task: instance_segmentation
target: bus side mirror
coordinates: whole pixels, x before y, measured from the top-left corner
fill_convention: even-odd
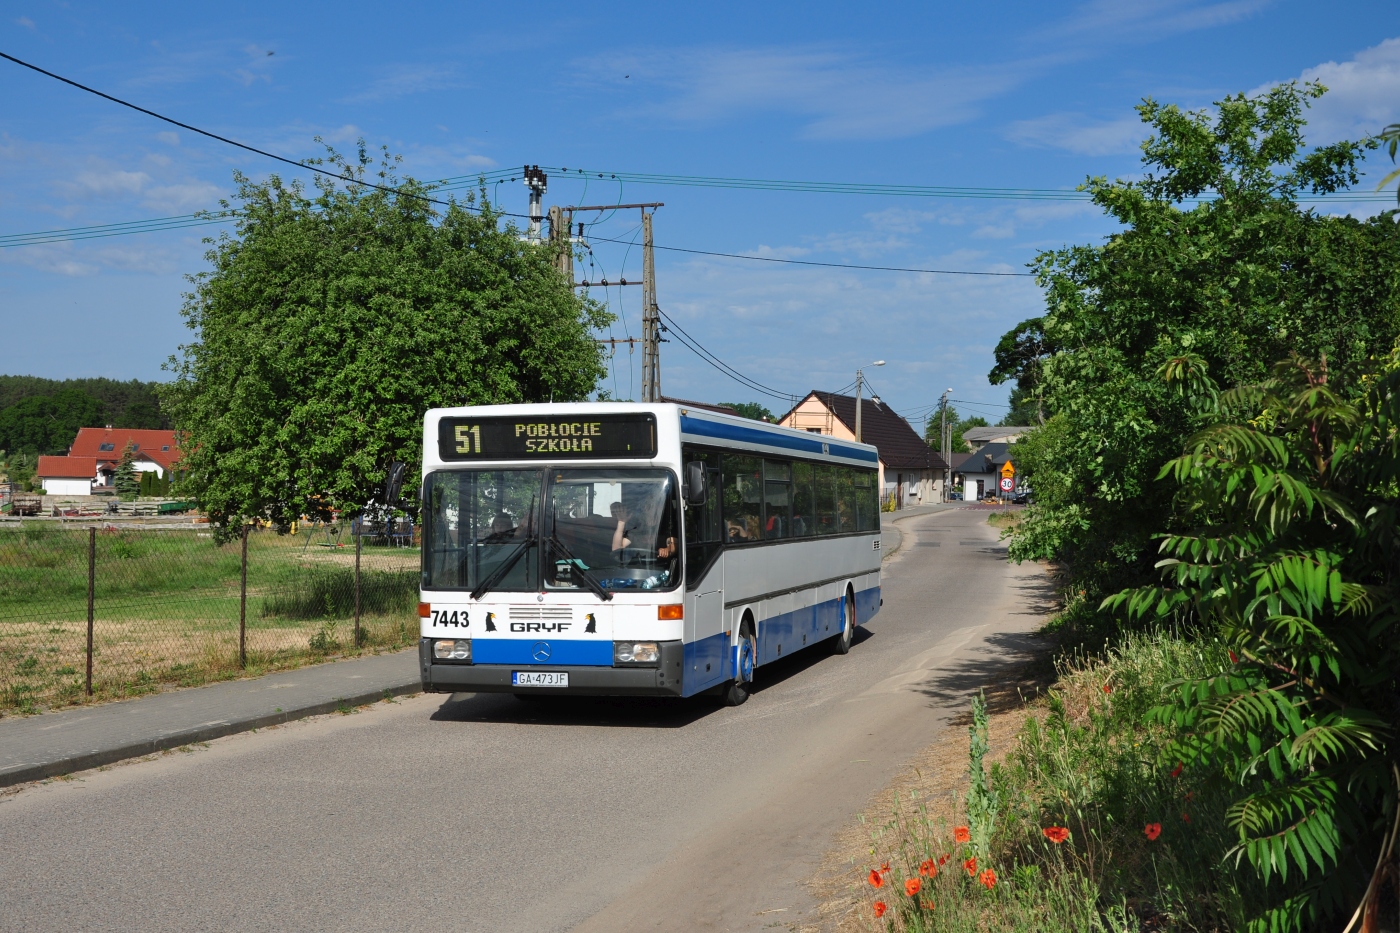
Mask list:
[[[693,506],[703,506],[707,499],[705,462],[694,461],[686,464],[684,497],[687,504]]]

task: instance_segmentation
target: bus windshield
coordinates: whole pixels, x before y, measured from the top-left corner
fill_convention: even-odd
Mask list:
[[[490,469],[434,472],[424,483],[424,530],[423,585],[424,589],[464,589],[472,591],[536,592],[542,589],[612,591],[668,589],[679,583],[679,527],[675,477],[668,471],[653,469],[589,469],[519,470]]]
[[[569,469],[550,472],[548,532],[559,546],[551,550],[546,582],[550,587],[574,589],[585,584],[584,573],[608,591],[669,589],[678,582],[679,562],[677,506],[675,483],[670,471],[651,469]]]

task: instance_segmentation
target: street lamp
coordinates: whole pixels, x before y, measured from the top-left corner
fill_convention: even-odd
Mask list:
[[[951,479],[950,446],[950,436],[947,421],[947,405],[948,397],[953,390],[950,386],[943,394],[940,400],[940,444],[941,456],[945,464],[943,491],[943,502],[949,501]]]
[[[857,372],[855,402],[855,442],[862,442],[862,435],[861,396],[863,384],[863,368],[858,368]],[[867,364],[868,366],[877,367],[886,365],[884,359]]]

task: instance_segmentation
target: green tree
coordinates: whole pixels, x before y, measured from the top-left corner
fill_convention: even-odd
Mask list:
[[[141,493],[141,477],[134,466],[135,450],[133,443],[128,442],[123,451],[114,475],[114,484],[118,497],[124,501],[133,501],[138,498]]]
[[[149,429],[169,429],[172,425],[159,409],[156,383],[133,380],[126,382],[104,378],[54,380],[31,376],[16,376],[0,375],[0,412],[34,396],[54,397],[68,390],[76,390],[96,400],[99,406],[99,415],[79,426],[98,426],[102,424],[112,424],[117,427]]]
[[[1400,426],[1400,354],[1392,354],[1382,375],[1348,386],[1321,363],[1291,357],[1261,386],[1217,393],[1199,356],[1190,354],[1167,361],[1162,370],[1170,386],[1214,423],[1186,443],[1186,452],[1160,471],[1174,481],[1180,530],[1160,542],[1162,582],[1106,599],[1105,608],[1125,608],[1131,617],[1219,633],[1231,650],[1232,668],[1181,685],[1178,702],[1155,713],[1187,737],[1168,752],[1187,767],[1224,772],[1235,799],[1226,817],[1239,836],[1233,855],[1253,865],[1263,886],[1251,930],[1340,929],[1352,911],[1365,914],[1360,930],[1377,930],[1382,882],[1397,875],[1397,730],[1400,720],[1400,591],[1395,570],[1400,554],[1397,430]]]
[[[1301,192],[1328,193],[1357,183],[1359,159],[1376,141],[1341,142],[1308,151],[1303,144],[1304,109],[1324,88],[1286,84],[1255,96],[1235,95],[1218,102],[1214,111],[1188,112],[1147,99],[1137,110],[1153,132],[1143,145],[1146,175],[1138,182],[1091,179],[1085,187],[1122,229],[1099,246],[1074,246],[1039,255],[1034,267],[1046,294],[1046,312],[1009,332],[999,348],[993,381],[1013,380],[1043,402],[1047,423],[1017,446],[1017,464],[1038,494],[1011,543],[1014,558],[1054,558],[1066,562],[1085,622],[1100,619],[1095,610],[1102,596],[1149,578],[1153,568],[1152,534],[1171,528],[1171,490],[1154,479],[1205,417],[1155,376],[1163,361],[1189,353],[1198,356],[1213,380],[1225,387],[1256,384],[1267,375],[1267,363],[1295,350],[1345,370],[1390,350],[1400,332],[1400,228],[1390,220],[1318,215],[1296,203]]]
[[[772,422],[776,420],[772,412],[760,403],[754,402],[721,402],[720,405],[734,409],[740,416],[755,420]]]
[[[409,178],[400,185],[388,156],[376,167],[380,183],[398,186],[398,194],[357,185],[376,169],[363,146],[352,163],[331,152],[328,160],[345,176],[343,185],[318,179],[314,193],[274,176],[258,184],[238,174],[237,234],[220,236],[206,256],[213,269],[195,276],[182,313],[197,338],[168,364],[177,377],[161,395],[181,434],[182,493],[195,495],[222,536],[242,517],[265,516],[280,524],[364,506],[392,461],[420,463],[423,414],[431,407],[471,404],[584,400],[605,372],[592,331],[611,320],[598,304],[579,297],[553,265],[551,249],[524,243],[481,194],[439,210],[419,196],[430,190]]]
[[[0,448],[46,454],[60,454],[66,452],[76,437],[79,428],[99,424],[102,414],[102,404],[82,390],[69,388],[47,395],[26,397],[0,412]]]
[[[940,431],[943,417],[952,425],[950,444],[950,453],[969,453],[972,447],[963,439],[964,432],[972,428],[989,426],[988,421],[980,416],[961,418],[954,406],[948,405],[945,416],[937,409],[927,417],[925,429],[925,440],[936,451],[941,449]]]

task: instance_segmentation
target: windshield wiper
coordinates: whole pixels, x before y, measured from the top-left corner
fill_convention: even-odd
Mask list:
[[[536,536],[532,534],[528,537],[497,566],[497,568],[470,593],[471,598],[478,600],[490,590],[496,587],[530,547],[536,543]]]
[[[585,566],[568,549],[557,537],[557,535],[552,533],[549,540],[549,545],[570,563],[571,567],[576,570],[587,587],[604,602],[613,599],[613,594],[604,588]]]

